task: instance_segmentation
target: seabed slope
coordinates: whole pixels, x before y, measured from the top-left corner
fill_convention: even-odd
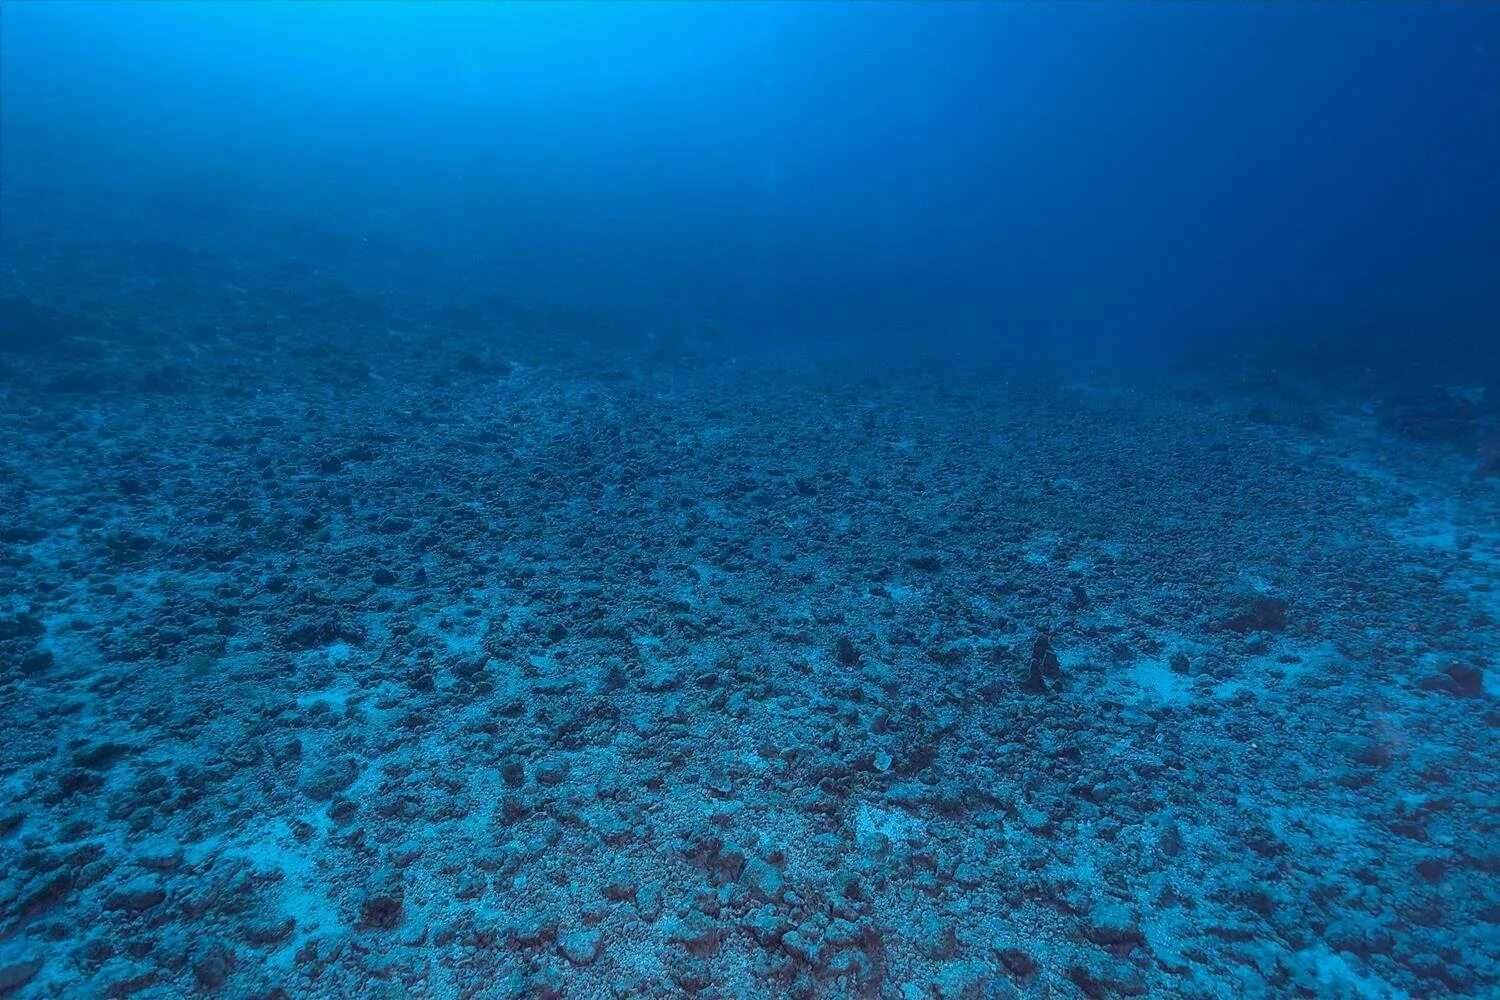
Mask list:
[[[1366,409],[1290,387],[1162,377],[1077,382],[1020,366],[919,364],[622,345],[539,348],[522,336],[199,332],[184,340],[13,340],[0,358],[0,658],[5,732],[0,773],[0,988],[22,996],[794,996],[985,997],[1494,995],[1500,989],[1496,722],[1500,489],[1457,450],[1393,439]],[[45,331],[56,314],[11,300],[11,321]]]

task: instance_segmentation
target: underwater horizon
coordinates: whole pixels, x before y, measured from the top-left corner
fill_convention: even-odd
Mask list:
[[[993,998],[1500,997],[1500,5],[1455,3],[181,2],[2,0],[0,36],[0,997]]]

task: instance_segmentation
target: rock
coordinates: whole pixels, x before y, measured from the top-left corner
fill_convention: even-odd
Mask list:
[[[663,908],[662,888],[659,883],[648,883],[638,888],[635,899],[635,905],[637,913],[647,923],[655,922],[660,916]]]
[[[778,898],[783,888],[783,879],[780,871],[762,858],[754,857],[747,862],[742,873],[742,878],[753,899],[763,902],[772,901]]]
[[[300,622],[280,635],[280,643],[283,649],[293,652],[301,652],[326,647],[338,642],[345,642],[355,645],[363,644],[366,632],[360,627],[333,619]]]
[[[636,882],[627,878],[621,877],[605,882],[601,887],[601,891],[605,898],[615,902],[634,901],[639,887]]]
[[[811,964],[816,960],[822,942],[803,928],[793,928],[781,936],[781,947],[789,954],[800,961]]]
[[[525,780],[524,769],[520,761],[511,759],[501,765],[501,777],[506,786],[513,789],[517,789],[523,786]]]
[[[174,870],[181,865],[184,855],[184,850],[178,842],[168,836],[153,837],[140,846],[137,858],[137,863],[148,870],[165,873]]]
[[[1002,987],[993,982],[994,974],[988,964],[975,960],[953,960],[942,963],[937,972],[933,984],[936,996],[942,1000],[974,1000],[1014,996],[1014,990],[1007,984],[1003,984],[1004,993],[999,991]]]
[[[1449,689],[1455,694],[1461,697],[1478,697],[1483,691],[1484,674],[1481,668],[1466,664],[1455,663],[1449,665],[1444,673],[1449,683]]]
[[[1001,947],[996,949],[996,954],[1003,966],[1013,975],[1027,982],[1040,971],[1040,964],[1028,953],[1016,947]]]
[[[908,930],[911,942],[918,952],[931,959],[947,959],[953,956],[957,946],[957,940],[954,926],[933,911],[921,911],[910,920]]]
[[[1068,969],[1068,977],[1079,989],[1083,995],[1091,1000],[1112,1000],[1116,997],[1145,995],[1147,990],[1140,971],[1123,961],[1104,962],[1095,967],[1078,964]]]
[[[5,995],[19,990],[33,980],[45,963],[39,955],[28,958],[0,965],[0,995]]]
[[[1424,390],[1396,396],[1384,403],[1378,412],[1377,421],[1385,431],[1412,441],[1423,443],[1460,442],[1470,440],[1476,428],[1479,412],[1475,404],[1461,395],[1440,386],[1432,386]]]
[[[1180,826],[1175,820],[1169,818],[1163,824],[1157,840],[1157,847],[1168,857],[1175,857],[1181,854],[1185,846]]]
[[[1032,833],[1044,834],[1050,831],[1053,825],[1052,819],[1047,812],[1028,803],[1024,803],[1017,808],[1017,815],[1025,828]]]
[[[254,945],[267,946],[277,945],[288,938],[296,927],[296,920],[290,916],[247,921],[240,929],[240,937],[246,942]]]
[[[1350,734],[1334,738],[1331,746],[1349,761],[1367,767],[1378,768],[1387,766],[1394,760],[1389,743],[1362,735]]]
[[[1144,942],[1144,934],[1134,914],[1123,904],[1112,901],[1105,901],[1094,905],[1089,911],[1087,919],[1086,936],[1097,944],[1111,946],[1126,945],[1133,946]]]
[[[858,666],[862,661],[862,655],[847,636],[842,636],[836,641],[834,652],[835,660],[842,666],[849,668]]]
[[[198,986],[205,991],[216,991],[223,987],[233,969],[235,957],[233,952],[221,943],[215,942],[203,949],[191,966]]]
[[[317,761],[304,768],[300,784],[301,789],[307,796],[315,801],[325,801],[350,787],[359,776],[359,767],[352,757],[347,756],[328,760]]]
[[[108,769],[131,750],[131,746],[113,741],[104,741],[75,752],[73,756],[74,765],[96,771],[102,771]]]
[[[49,910],[67,898],[76,887],[76,879],[69,871],[58,871],[41,880],[41,884],[27,892],[14,906],[14,911],[23,922]]]
[[[983,866],[975,863],[966,861],[958,865],[955,869],[953,875],[954,882],[962,888],[971,889],[976,888],[986,882],[987,874]]]
[[[780,942],[782,935],[790,929],[790,925],[774,905],[765,904],[750,912],[740,922],[740,927],[750,933],[763,948],[772,948]]]
[[[1024,692],[1031,694],[1043,694],[1047,693],[1046,683],[1038,662],[1034,658],[1030,663],[1027,676],[1021,685]]]
[[[33,616],[26,614],[21,614],[11,618],[0,618],[0,640],[5,640],[23,638],[34,638],[42,635],[44,631],[42,623]]]
[[[697,910],[691,910],[685,917],[673,920],[667,928],[665,934],[668,941],[681,945],[688,954],[698,957],[707,957],[716,953],[723,938],[723,929],[711,918]]]
[[[535,770],[536,778],[539,783],[546,786],[557,786],[567,779],[570,769],[570,762],[564,758],[551,758],[540,763]]]
[[[1289,603],[1281,598],[1258,596],[1251,600],[1243,610],[1231,616],[1224,621],[1224,627],[1238,634],[1244,634],[1252,632],[1280,632],[1286,628],[1286,616],[1289,609]]]
[[[41,650],[33,650],[22,656],[19,664],[20,670],[24,675],[33,676],[51,669],[55,663],[55,657],[51,651]]]
[[[555,921],[543,913],[531,912],[520,916],[510,930],[516,944],[526,947],[536,947],[556,939],[557,926]]]
[[[160,973],[146,962],[129,960],[123,957],[117,957],[107,962],[98,972],[90,985],[98,988],[92,995],[113,998],[124,998],[148,989],[159,983]]]
[[[106,909],[119,911],[138,912],[152,908],[164,901],[166,894],[164,890],[155,878],[143,876],[112,892],[107,896],[104,904]]]
[[[363,902],[358,926],[362,929],[373,929],[387,931],[396,929],[402,922],[404,906],[401,898],[394,894],[377,894],[369,897]]]
[[[1041,633],[1034,641],[1029,663],[1028,675],[1022,686],[1027,693],[1042,694],[1048,692],[1047,677],[1061,677],[1059,660],[1050,642],[1050,637],[1045,633]]]
[[[562,936],[558,943],[559,952],[570,962],[578,966],[585,966],[593,963],[603,951],[603,933],[595,929],[580,929],[568,933]]]
[[[1256,403],[1251,407],[1247,413],[1247,419],[1252,423],[1264,425],[1270,425],[1276,422],[1274,417],[1268,407],[1261,403]]]

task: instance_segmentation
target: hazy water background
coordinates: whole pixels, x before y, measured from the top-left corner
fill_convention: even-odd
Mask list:
[[[1082,342],[1115,356],[1154,357],[1169,345],[1222,356],[1250,352],[1280,364],[1307,358],[1325,369],[1444,360],[1470,370],[1494,345],[1500,301],[1500,7],[1487,4],[400,4],[6,2],[3,11],[3,226],[12,243],[50,227],[83,244],[113,233],[155,233],[187,246],[272,246],[334,269],[395,260],[410,282],[446,282],[476,297],[526,294],[641,323],[706,324],[766,344],[878,338],[888,343],[978,342],[1013,350]]]

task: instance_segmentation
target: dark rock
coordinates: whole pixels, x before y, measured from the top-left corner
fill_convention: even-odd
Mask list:
[[[76,752],[73,756],[73,765],[93,770],[106,770],[132,749],[128,745],[112,741],[105,741]]]
[[[58,776],[56,792],[54,797],[56,801],[62,801],[81,793],[89,793],[97,791],[103,787],[104,779],[100,773],[73,767]]]
[[[296,919],[290,916],[251,921],[242,926],[240,933],[241,938],[251,944],[263,946],[277,945],[286,940],[292,933],[296,925]]]
[[[1138,920],[1124,905],[1113,902],[1105,902],[1094,905],[1088,914],[1086,932],[1089,939],[1097,944],[1109,946],[1134,946],[1144,943],[1144,934]]]
[[[1245,609],[1225,620],[1224,627],[1233,632],[1243,634],[1259,631],[1264,632],[1279,632],[1285,629],[1289,604],[1285,599],[1261,596],[1253,598]]]
[[[399,897],[388,893],[371,897],[365,900],[361,907],[359,927],[387,931],[396,929],[401,924],[404,908],[403,900]]]
[[[20,670],[24,675],[33,676],[50,670],[55,665],[55,658],[53,652],[42,650],[32,650],[23,656],[19,663]]]
[[[847,636],[842,636],[836,641],[834,653],[836,661],[842,666],[849,668],[858,666],[862,661],[862,655]]]
[[[195,979],[200,989],[207,991],[216,991],[225,985],[234,966],[234,953],[222,944],[214,943],[203,950],[192,966]]]
[[[20,614],[12,618],[0,619],[0,640],[27,638],[34,638],[42,635],[44,631],[42,623],[34,617],[28,614]]]
[[[326,801],[351,786],[358,777],[359,769],[357,762],[351,757],[346,756],[330,760],[325,760],[312,764],[304,770],[300,784],[302,791],[310,798],[316,801]]]
[[[1040,971],[1040,964],[1029,954],[1016,947],[999,948],[996,953],[1002,964],[1014,975],[1024,980],[1029,980]]]
[[[1474,403],[1442,387],[1434,386],[1421,391],[1397,396],[1385,402],[1379,410],[1378,422],[1385,431],[1414,442],[1425,443],[1453,443],[1472,440],[1480,411]]]
[[[525,778],[523,767],[519,761],[509,760],[504,763],[501,768],[501,777],[506,786],[512,788],[520,788],[524,783]]]
[[[1474,478],[1479,479],[1494,477],[1500,477],[1500,436],[1490,440],[1482,441],[1477,449],[1478,463],[1474,470]]]
[[[536,767],[536,778],[539,783],[548,786],[555,786],[560,784],[566,779],[570,769],[570,763],[565,759],[558,758],[544,761]]]
[[[605,898],[615,902],[634,901],[639,887],[636,882],[627,878],[621,878],[606,882],[601,887],[601,891]]]
[[[1051,677],[1056,678],[1061,676],[1060,663],[1047,634],[1042,633],[1034,641],[1028,667],[1028,674],[1022,686],[1027,693],[1038,694],[1046,693],[1048,689],[1046,678]]]
[[[133,912],[137,912],[152,908],[165,900],[166,893],[155,879],[141,878],[109,894],[104,903],[106,909]]]
[[[336,620],[325,620],[300,623],[283,633],[280,640],[281,647],[289,651],[304,651],[326,647],[340,641],[356,645],[361,644],[365,638],[364,631],[358,627]]]
[[[1448,666],[1445,673],[1451,684],[1453,692],[1463,697],[1477,697],[1482,693],[1484,676],[1481,668],[1472,665],[1455,663]]]
[[[44,960],[37,956],[0,965],[0,995],[7,995],[19,990],[33,980],[44,964]]]
[[[603,934],[594,929],[581,929],[562,935],[558,942],[558,949],[573,965],[582,966],[592,964],[603,951]]]

